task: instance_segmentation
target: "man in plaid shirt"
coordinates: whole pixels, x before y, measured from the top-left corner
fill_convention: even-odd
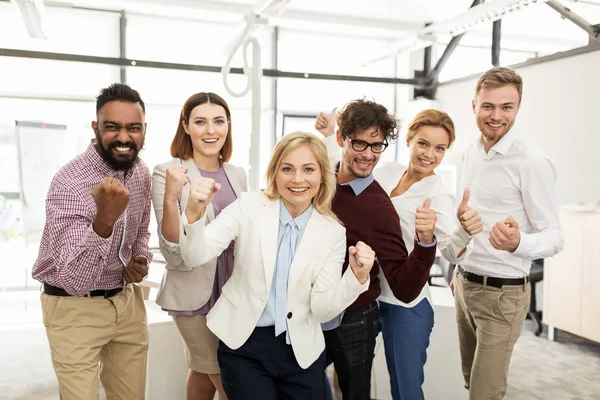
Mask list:
[[[114,84],[101,91],[96,103],[97,120],[91,123],[96,139],[86,151],[61,168],[52,181],[46,201],[46,221],[38,257],[33,269],[33,277],[43,283],[41,298],[43,318],[51,350],[53,364],[58,380],[61,399],[98,399],[98,371],[108,398],[144,399],[145,390],[148,330],[142,291],[137,284],[147,275],[151,255],[148,246],[151,205],[151,178],[148,168],[137,156],[143,146],[146,128],[144,103],[137,92],[124,84]]]

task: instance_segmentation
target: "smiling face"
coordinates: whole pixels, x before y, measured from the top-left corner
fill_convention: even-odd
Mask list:
[[[146,126],[144,116],[144,112],[140,104],[126,101],[108,101],[98,112],[97,121],[92,121],[92,128],[95,134],[97,142],[96,146],[100,154],[106,161],[110,165],[115,169],[120,170],[127,170],[133,167],[137,160],[139,151],[143,148]]]
[[[182,123],[186,133],[190,136],[194,153],[204,157],[213,158],[218,157],[227,137],[229,130],[229,122],[227,118],[225,110],[222,106],[210,103],[205,103],[195,107],[191,112],[187,124],[185,120]]]
[[[443,127],[423,126],[418,131],[410,140],[407,140],[407,145],[409,148],[409,168],[413,169],[420,174],[427,176],[433,174],[436,167],[440,164],[444,157],[446,151],[450,144],[450,135]]]
[[[508,84],[494,88],[481,88],[472,104],[476,119],[477,125],[482,134],[482,138],[485,150],[487,151],[509,132],[514,124],[519,108],[519,94],[516,86],[512,84]]]
[[[313,199],[318,192],[322,181],[322,173],[317,160],[315,156],[307,145],[300,145],[292,150],[282,158],[275,176],[275,181],[278,193],[287,209],[294,218],[306,210],[310,205]]]
[[[371,146],[362,151],[356,151],[353,146],[351,139],[357,141],[363,141],[369,144],[385,142],[385,138],[377,126],[372,128],[357,132],[352,138],[343,136],[339,130],[337,133],[337,141],[339,146],[342,147],[342,158],[338,175],[338,179],[339,183],[345,183],[357,178],[364,178],[369,176],[379,160],[381,153],[377,154],[372,152]]]

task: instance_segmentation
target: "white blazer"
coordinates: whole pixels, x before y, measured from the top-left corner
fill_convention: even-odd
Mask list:
[[[235,239],[235,258],[232,276],[223,288],[222,295],[209,313],[207,325],[216,336],[232,349],[240,348],[252,333],[268,301],[276,260],[280,210],[280,200],[272,201],[260,193],[242,193],[238,200],[225,209],[210,225],[205,226],[204,218],[190,225],[183,214],[182,221],[181,244],[181,254],[187,266],[203,266],[209,260],[216,257]],[[287,295],[288,327],[291,343],[298,364],[303,368],[308,368],[320,355],[326,346],[320,324],[337,316],[358,298],[369,286],[369,279],[362,286],[349,268],[342,276],[342,266],[345,260],[346,246],[345,229],[336,221],[313,210],[297,248],[290,270]]]
[[[188,168],[187,176],[191,179],[201,176],[192,159],[184,160],[175,158],[168,162],[158,165],[154,169],[152,179],[152,200],[158,225],[158,233],[160,250],[167,263],[156,301],[160,306],[170,310],[184,311],[198,309],[208,302],[212,294],[216,267],[216,259],[209,261],[201,268],[191,268],[184,263],[180,253],[179,244],[168,242],[163,236],[161,230],[162,224],[166,171],[167,167],[182,165]],[[247,190],[247,180],[245,171],[239,167],[224,162],[223,168],[236,196],[239,197],[242,192]],[[185,184],[180,197],[181,210],[185,209],[189,195],[189,184]],[[207,221],[211,221],[215,218],[213,208],[210,204],[207,208]]]

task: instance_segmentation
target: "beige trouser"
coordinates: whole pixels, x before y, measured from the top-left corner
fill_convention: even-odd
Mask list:
[[[41,298],[43,318],[50,346],[53,365],[59,384],[60,400],[78,400],[99,399],[98,371],[100,366],[100,377],[108,400],[136,400],[145,398],[146,367],[148,344],[148,328],[144,303],[141,288],[130,283],[123,291],[108,299],[101,297],[67,297],[53,296],[42,293]]]
[[[530,284],[498,288],[467,281],[457,270],[454,280],[456,315],[463,373],[470,400],[492,400],[503,399],[507,389],[508,370],[513,348],[521,333],[530,302]]]

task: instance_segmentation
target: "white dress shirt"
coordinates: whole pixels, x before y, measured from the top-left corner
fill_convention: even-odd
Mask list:
[[[471,144],[465,153],[462,186],[470,188],[471,194],[469,204],[480,212],[483,223],[483,231],[474,237],[475,245],[473,252],[461,265],[465,270],[482,275],[507,278],[522,277],[529,275],[531,260],[553,256],[564,248],[564,239],[558,216],[558,205],[555,187],[557,172],[550,158],[538,148],[526,142],[512,129],[486,153],[480,138]],[[511,215],[519,225],[521,237],[519,245],[513,253],[495,249],[489,241],[489,233],[495,224],[504,220]]]
[[[404,193],[391,199],[394,206],[400,218],[402,233],[408,253],[412,252],[415,242],[415,221],[416,209],[422,206],[426,198],[431,198],[430,208],[436,210],[437,220],[434,232],[441,254],[450,262],[455,264],[460,262],[471,253],[473,246],[472,238],[461,227],[456,216],[455,199],[450,189],[445,186],[439,176],[431,175],[415,183]],[[389,196],[406,170],[404,165],[394,162],[390,162],[374,170],[374,176]],[[431,303],[430,286],[426,283],[419,296],[410,303],[403,303],[394,296],[385,278],[380,273],[381,294],[379,298],[383,302],[410,308],[415,306],[425,297]],[[460,257],[456,256],[466,247],[466,251]]]

